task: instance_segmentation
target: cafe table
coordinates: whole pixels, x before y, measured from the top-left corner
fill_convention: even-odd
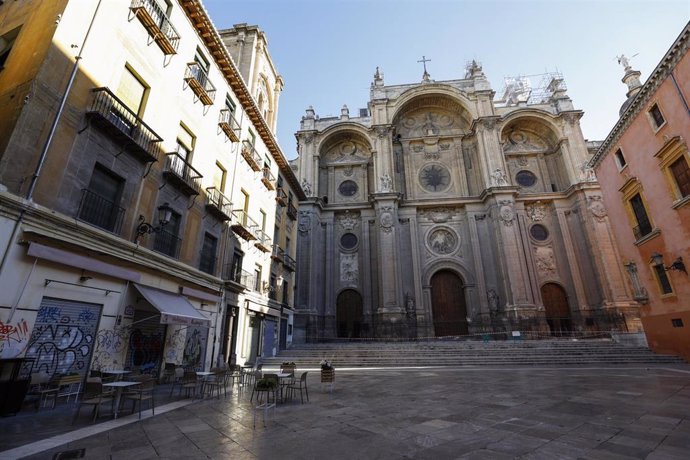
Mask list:
[[[118,415],[119,409],[122,393],[124,388],[126,388],[137,385],[140,385],[141,382],[135,381],[124,381],[120,380],[120,381],[111,382],[102,384],[103,387],[111,387],[116,389],[115,401],[114,412],[114,418],[117,419]]]
[[[102,370],[101,373],[104,374],[115,375],[117,380],[121,380],[124,376],[131,373],[131,371],[125,370],[121,370],[114,369],[110,370]]]

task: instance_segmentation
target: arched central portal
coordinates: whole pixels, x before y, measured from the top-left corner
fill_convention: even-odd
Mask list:
[[[468,333],[467,312],[463,289],[463,281],[458,275],[449,270],[441,270],[433,275],[431,279],[431,286],[432,308],[434,328],[436,336],[464,335]]]
[[[542,286],[541,290],[542,300],[544,305],[546,318],[548,324],[551,330],[552,335],[562,335],[563,332],[569,332],[571,328],[570,310],[568,305],[566,292],[560,285],[553,283],[547,283]]]
[[[343,291],[338,295],[336,308],[337,336],[344,338],[359,338],[361,333],[361,329],[363,318],[363,314],[362,297],[357,291],[349,289]]]

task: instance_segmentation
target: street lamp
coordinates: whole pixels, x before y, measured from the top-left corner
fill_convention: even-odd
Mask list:
[[[664,265],[663,257],[659,252],[655,252],[651,254],[651,258],[650,262],[655,266],[659,266],[663,267],[665,271],[674,270],[679,271],[683,271],[687,275],[688,273],[684,264],[682,257],[679,256],[669,267]]]
[[[145,221],[145,217],[142,215],[139,216],[139,223],[136,230],[137,234],[135,238],[134,243],[138,242],[139,238],[145,234],[158,233],[170,222],[173,210],[167,202],[157,208],[158,212],[158,225],[155,226]]]

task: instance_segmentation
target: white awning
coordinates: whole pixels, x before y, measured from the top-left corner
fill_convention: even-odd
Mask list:
[[[160,290],[155,288],[134,284],[136,288],[153,307],[160,311],[161,315],[161,324],[172,324],[193,325],[210,326],[210,320],[206,318],[188,301],[186,297],[170,292]]]

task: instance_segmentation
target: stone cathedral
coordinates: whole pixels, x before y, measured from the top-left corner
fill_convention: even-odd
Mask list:
[[[343,105],[340,116],[320,118],[310,106],[296,134],[299,155],[293,164],[308,199],[299,203],[298,272],[294,336],[296,343],[337,338],[417,338],[531,331],[543,335],[602,330],[638,331],[639,323],[638,305],[631,296],[631,278],[617,252],[597,181],[587,163],[596,146],[583,138],[579,123],[583,112],[575,109],[560,75],[551,74],[538,89],[525,78],[508,79],[502,97],[497,98],[479,64],[471,62],[463,79],[435,82],[426,70],[420,83],[386,86],[382,72],[376,69],[367,108],[353,114]]]

